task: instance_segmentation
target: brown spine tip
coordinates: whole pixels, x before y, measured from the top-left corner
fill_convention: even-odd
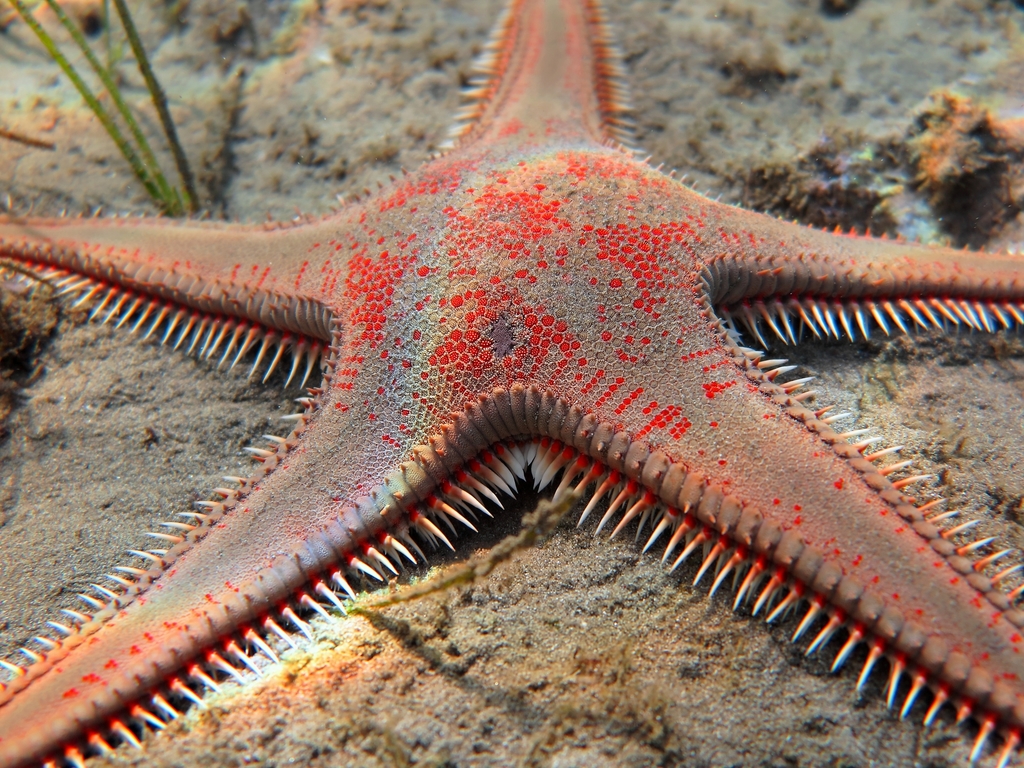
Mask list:
[[[597,417],[593,414],[587,412],[580,420],[576,428],[573,438],[570,442],[581,453],[589,455],[598,425]]]
[[[429,477],[431,482],[431,488],[439,485],[449,477],[449,472],[441,458],[432,448],[425,446],[419,446],[412,450],[416,461]]]
[[[783,535],[781,528],[776,521],[767,518],[759,527],[754,544],[755,551],[761,554],[770,555],[778,545]]]
[[[904,622],[904,617],[901,611],[894,606],[889,605],[884,608],[876,623],[873,628],[873,632],[884,640],[891,641],[896,638],[903,626]]]
[[[832,599],[835,605],[842,610],[848,615],[853,615],[860,599],[864,592],[864,587],[855,577],[847,576],[842,576],[835,588]]]
[[[717,521],[717,514],[725,495],[721,487],[717,485],[710,485],[705,490],[696,511],[697,519],[704,524],[715,528]]]
[[[579,427],[585,416],[583,409],[578,406],[574,405],[567,410],[556,437],[568,446],[575,446],[577,433]]]
[[[927,641],[928,637],[924,629],[918,624],[911,620],[907,620],[903,625],[895,639],[895,647],[900,651],[912,657],[917,657]]]
[[[703,476],[696,472],[692,472],[686,477],[675,504],[676,508],[685,511],[690,509],[699,503],[705,487],[705,480]]]
[[[870,592],[865,592],[857,602],[853,612],[854,618],[868,627],[872,627],[878,619],[882,612],[884,607],[882,602],[877,596]]]
[[[792,569],[793,576],[805,584],[810,585],[812,584],[817,574],[824,564],[824,556],[820,549],[812,546],[804,546]]]
[[[646,458],[641,475],[641,480],[655,495],[660,495],[662,486],[672,466],[671,461],[665,453],[659,450],[655,450]]]
[[[833,599],[834,593],[842,580],[843,576],[841,567],[832,562],[824,562],[818,570],[810,584],[814,591],[829,599]]]
[[[628,477],[634,480],[641,480],[644,468],[650,454],[650,450],[644,441],[632,441],[623,460],[624,471]]]
[[[924,522],[924,517],[923,513],[911,504],[905,503],[896,504],[896,511],[904,519],[910,522],[917,524]],[[925,538],[933,538],[929,536]]]
[[[685,468],[682,464],[675,462],[670,465],[662,481],[659,491],[661,499],[670,507],[674,507],[678,499],[679,493],[688,476]]]
[[[590,447],[589,454],[606,465],[611,466],[608,455],[615,436],[615,430],[613,425],[607,422],[601,422],[597,426],[594,432]]]
[[[762,513],[757,509],[747,505],[743,509],[733,535],[738,542],[748,547],[753,545],[761,527],[764,519]]]
[[[733,495],[727,495],[722,501],[718,513],[718,522],[716,528],[720,534],[732,534],[740,519],[742,514],[742,505],[739,499]]]
[[[633,441],[628,433],[619,431],[615,433],[612,439],[607,452],[607,464],[613,469],[623,472],[626,470],[625,463],[626,456]]]
[[[917,661],[927,670],[933,674],[937,674],[943,669],[949,654],[949,647],[947,642],[943,638],[933,635],[926,638],[925,642],[917,657]]]
[[[802,537],[795,530],[784,531],[773,555],[774,562],[790,570],[802,553],[805,547]]]
[[[848,460],[854,461],[859,460],[863,461],[862,455],[858,449],[851,445],[843,443],[836,443],[833,447],[837,455]]]

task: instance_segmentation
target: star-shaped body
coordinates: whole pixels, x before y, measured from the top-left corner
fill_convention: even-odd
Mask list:
[[[607,143],[618,103],[579,85],[591,78],[611,88],[600,54],[586,48],[587,9],[561,10],[528,5],[508,28],[495,70],[509,73],[482,95],[484,118],[455,151],[371,198],[321,222],[253,234],[225,226],[16,222],[5,233],[8,254],[38,264],[48,259],[103,281],[96,297],[119,317],[143,293],[153,319],[187,324],[186,302],[209,319],[204,345],[261,343],[266,329],[300,349],[299,373],[318,340],[329,347],[328,375],[295,433],[263,458],[269,471],[205,507],[211,518],[164,556],[160,575],[136,573],[108,622],[97,620],[29,671],[3,715],[29,717],[46,702],[113,700],[107,717],[114,717],[140,674],[156,687],[192,653],[207,655],[211,643],[256,623],[250,643],[317,593],[343,588],[354,573],[390,568],[387,557],[417,559],[409,530],[435,544],[448,538],[438,524],[459,519],[468,495],[509,487],[525,456],[539,475],[565,466],[577,480],[606,483],[619,513],[655,529],[670,561],[687,549],[701,553],[717,584],[734,570],[773,607],[817,591],[827,612],[883,652],[918,660],[979,697],[981,717],[996,711],[993,727],[1014,728],[1012,684],[987,679],[1013,673],[1012,630],[986,626],[1001,598],[978,598],[955,549],[876,469],[800,400],[795,388],[772,384],[774,367],[730,337],[719,318],[761,317],[784,335],[798,318],[817,333],[849,332],[866,323],[1015,325],[1019,311],[1019,261],[1007,256],[980,261],[960,254],[816,233],[708,201]],[[47,724],[68,734],[56,738],[43,728],[8,727],[45,750],[78,736],[65,714]],[[63,653],[94,629],[104,660],[84,651]],[[47,670],[57,663],[74,685]],[[507,442],[544,439],[539,448]]]

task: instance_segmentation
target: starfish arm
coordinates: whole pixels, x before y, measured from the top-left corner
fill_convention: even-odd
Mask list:
[[[451,135],[462,149],[475,145],[520,148],[524,142],[549,143],[567,140],[596,147],[609,143],[632,143],[632,124],[628,116],[630,108],[621,54],[613,42],[602,5],[596,0],[553,2],[549,0],[509,0],[505,12],[496,24],[485,52],[475,64],[475,77],[465,95],[467,103],[458,116]]]
[[[74,291],[100,297],[105,308],[130,307],[137,299],[141,305],[172,311],[189,310],[210,318],[234,318],[258,327],[328,341],[330,314],[323,301],[344,265],[346,254],[334,251],[337,243],[350,237],[352,216],[348,211],[318,221],[258,227],[228,224],[133,218],[95,219],[23,219],[0,215],[0,257],[15,260],[51,278],[71,277],[62,284]]]
[[[790,392],[754,360],[739,351],[725,334],[693,348],[700,336],[689,333],[681,358],[664,385],[650,378],[626,374],[623,389],[644,392],[621,413],[633,442],[622,442],[622,471],[639,485],[629,505],[645,490],[656,490],[658,501],[677,511],[657,544],[673,567],[689,559],[697,563],[706,582],[715,581],[726,563],[750,583],[735,601],[775,621],[779,606],[794,609],[807,602],[797,639],[822,616],[810,639],[829,621],[848,630],[853,648],[862,641],[905,669],[919,669],[935,690],[943,686],[970,699],[980,720],[991,714],[1011,729],[1024,725],[1017,677],[1024,672],[1019,655],[1024,615],[970,556],[973,542],[932,521],[907,492],[892,484],[894,464],[888,467]],[[673,531],[685,532],[678,546],[670,544]],[[652,348],[648,366],[661,357]],[[836,653],[837,667],[847,657]]]
[[[888,325],[934,327],[947,322],[989,331],[1019,323],[1020,306],[1024,300],[1024,255],[1004,253],[977,253],[862,236],[823,232],[723,206],[708,211],[718,230],[729,234],[706,251],[705,277],[712,305],[729,309],[752,301],[785,300],[802,316],[801,302],[823,302],[837,306],[842,324],[855,326],[872,320],[888,331]],[[759,306],[754,314],[756,320],[763,320]]]
[[[110,720],[138,708],[167,717],[152,705],[157,694],[172,699],[177,687],[201,685],[202,674],[216,676],[245,670],[262,645],[246,632],[250,629],[274,642],[270,625],[284,625],[291,631],[309,631],[293,611],[308,612],[308,602],[350,583],[360,584],[355,558],[374,573],[383,568],[365,554],[370,545],[388,552],[385,521],[371,499],[359,499],[354,488],[363,471],[359,438],[345,439],[353,418],[337,410],[306,413],[296,430],[261,458],[261,469],[237,491],[226,491],[223,499],[201,505],[203,521],[142,570],[132,571],[126,588],[0,692],[0,764],[7,766],[43,760],[61,745],[73,744],[82,732],[105,731]],[[347,441],[346,459],[338,461],[338,446]],[[307,480],[316,472],[321,483],[311,488]],[[331,580],[332,569],[341,577]]]
[[[935,689],[959,693],[981,722],[988,718],[1014,731],[1024,726],[1019,656],[1024,615],[984,572],[990,561],[972,556],[989,542],[959,539],[960,528],[934,523],[889,476],[900,465],[878,466],[886,451],[870,454],[854,435],[839,434],[821,412],[808,409],[796,391],[774,381],[781,362],[760,364],[763,355],[742,347],[726,323],[739,318],[761,343],[758,325],[767,324],[783,344],[796,344],[790,319],[823,336],[867,334],[873,322],[887,333],[893,325],[941,329],[962,324],[981,332],[1020,326],[1024,303],[1024,258],[1011,254],[981,254],[862,237],[827,234],[681,194],[681,208],[699,227],[683,244],[701,270],[697,307],[719,337],[695,350],[701,371],[676,365],[670,380],[687,393],[702,387],[706,399],[691,400],[685,436],[665,440],[664,428],[649,430],[667,454],[680,457],[707,480],[695,513],[723,554],[742,552],[741,560],[764,574],[782,568],[753,604],[811,602],[798,637],[821,610],[831,616],[832,627],[847,625],[853,638],[837,659],[838,666],[865,637],[871,649],[863,678],[880,655],[887,655],[894,670],[917,668]],[[672,403],[669,389],[647,387],[643,397]],[[673,305],[685,317],[693,304],[685,294]],[[757,535],[742,535],[744,513]],[[895,671],[889,688],[894,692],[902,671]],[[683,348],[690,349],[699,334],[689,334]]]

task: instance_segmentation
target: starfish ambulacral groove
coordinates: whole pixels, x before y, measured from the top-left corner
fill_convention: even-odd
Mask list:
[[[230,361],[253,349],[257,367],[291,360],[301,378],[324,352],[324,373],[291,434],[253,452],[263,465],[163,535],[165,549],[147,551],[81,614],[13,675],[0,699],[0,757],[12,766],[50,759],[76,762],[116,741],[133,742],[222,676],[238,676],[256,653],[276,660],[275,639],[306,628],[302,613],[341,605],[356,579],[379,580],[449,539],[526,478],[593,495],[581,515],[614,534],[633,524],[672,569],[693,557],[713,592],[735,580],[734,603],[774,618],[798,604],[807,611],[795,632],[816,648],[839,636],[837,667],[860,642],[869,648],[862,679],[885,657],[893,696],[905,676],[906,706],[930,689],[929,720],[949,701],[980,724],[976,755],[998,730],[1003,760],[1013,755],[1024,720],[1016,679],[1016,628],[1024,619],[998,585],[1015,575],[934,506],[914,507],[900,463],[878,466],[886,451],[870,452],[865,436],[835,431],[831,414],[807,407],[801,381],[784,382],[785,366],[742,344],[769,332],[795,343],[797,334],[865,336],[872,326],[990,331],[1024,324],[1022,260],[819,233],[708,201],[615,145],[628,137],[617,58],[593,3],[514,2],[502,21],[453,150],[380,193],[323,220],[265,229],[162,222],[4,219],[0,225],[0,250],[93,305],[93,314]]]

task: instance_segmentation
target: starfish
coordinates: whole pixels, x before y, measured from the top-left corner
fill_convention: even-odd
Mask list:
[[[162,726],[202,690],[255,665],[254,654],[277,660],[276,642],[309,630],[305,618],[354,596],[358,581],[379,582],[452,540],[527,480],[590,496],[580,518],[616,535],[628,528],[673,571],[692,557],[712,594],[734,582],[733,604],[773,620],[799,605],[805,610],[794,634],[815,651],[834,641],[838,668],[860,644],[868,649],[860,681],[888,660],[890,701],[903,685],[905,711],[930,690],[929,721],[948,703],[979,724],[974,757],[998,731],[1003,762],[1015,753],[1024,719],[1016,651],[1024,615],[1013,606],[1015,569],[931,503],[918,506],[908,494],[921,477],[903,477],[862,434],[838,433],[828,409],[809,409],[804,380],[785,381],[788,367],[747,345],[767,346],[764,333],[794,344],[799,335],[865,337],[873,329],[998,329],[1024,324],[1022,259],[817,232],[705,199],[632,155],[619,62],[595,3],[513,2],[497,31],[451,151],[378,193],[324,219],[263,228],[140,220],[0,220],[0,252],[92,305],[94,315],[230,363],[250,351],[269,371],[290,358],[290,379],[322,371],[290,433],[253,452],[262,466],[168,529],[159,550],[145,550],[94,598],[94,610],[60,625],[27,666],[14,665],[0,701],[0,764],[70,761]]]

